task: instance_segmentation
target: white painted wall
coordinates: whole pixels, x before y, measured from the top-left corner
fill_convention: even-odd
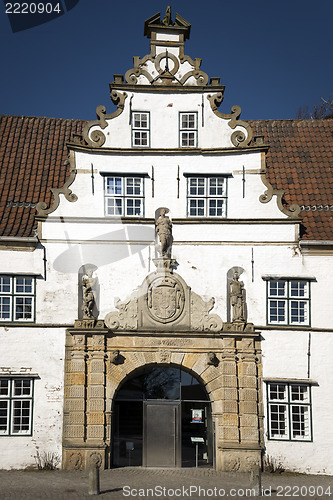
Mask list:
[[[90,129],[89,135],[96,130],[102,130],[106,140],[102,147],[123,148],[131,148],[132,144],[131,134],[130,111],[150,112],[150,148],[179,148],[179,112],[197,112],[198,122],[198,148],[229,148],[234,146],[231,140],[231,136],[235,131],[240,130],[247,134],[244,127],[238,126],[233,129],[228,125],[230,118],[222,119],[213,113],[207,96],[216,94],[214,87],[208,88],[204,93],[185,93],[173,94],[159,90],[148,94],[140,91],[130,92],[125,100],[123,112],[117,118],[107,120],[108,126],[103,129],[96,125]],[[223,109],[223,103],[218,111],[230,115],[231,109]],[[108,113],[115,110],[108,107]]]
[[[9,373],[16,376],[22,373],[38,374],[39,378],[35,378],[34,387],[33,412],[33,436],[0,436],[0,468],[6,469],[15,468],[23,468],[36,466],[36,456],[37,450],[42,457],[44,453],[55,453],[61,458],[63,402],[64,359],[65,351],[65,330],[60,328],[13,327],[6,328],[0,326],[0,374],[5,376]]]
[[[262,157],[260,152],[242,152],[238,150],[234,152],[223,152],[217,155],[185,154],[180,153],[169,155],[164,153],[144,155],[115,153],[85,152],[76,152],[75,157],[76,177],[70,188],[78,197],[77,202],[69,202],[61,195],[61,202],[56,211],[51,214],[48,220],[52,220],[55,216],[88,217],[104,217],[104,189],[102,173],[135,174],[147,174],[144,181],[145,199],[145,217],[154,218],[156,208],[167,205],[173,218],[182,217],[187,217],[187,179],[186,174],[204,173],[228,176],[227,183],[227,218],[269,218],[288,219],[277,207],[276,195],[267,203],[261,203],[259,198],[267,189],[262,181],[260,173]],[[152,166],[154,170],[154,197],[152,197]],[[91,171],[92,165],[94,172],[94,194],[92,188]],[[245,170],[245,192],[243,197],[243,166]],[[43,237],[50,237],[44,234],[47,223],[43,225]],[[179,169],[179,198],[178,195],[178,167]]]
[[[320,332],[311,332],[310,379],[317,383],[311,387],[312,403],[312,416],[313,442],[290,442],[267,440],[267,410],[265,414],[265,437],[266,453],[286,469],[299,472],[317,474],[333,474],[333,462],[332,447],[333,435],[331,421],[332,410],[331,383],[333,376],[332,358],[333,346],[333,332]],[[264,378],[284,378],[307,379],[308,371],[308,355],[307,357],[309,332],[305,331],[300,332],[290,331],[265,331],[263,333],[264,340],[262,344],[263,354]],[[264,403],[266,411],[266,387],[264,387]]]

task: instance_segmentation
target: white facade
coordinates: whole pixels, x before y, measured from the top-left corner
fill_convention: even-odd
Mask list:
[[[181,87],[152,86],[143,91],[141,86],[151,85],[145,76],[158,77],[158,68],[164,69],[168,58],[170,71],[180,65],[175,75],[179,81],[194,68],[193,60],[180,58],[180,35],[163,30],[157,34],[156,56],[160,56],[158,65],[148,58],[135,83],[128,71],[127,84],[113,85],[113,91],[125,99],[119,116],[109,118],[105,115],[103,127],[94,121],[87,129],[88,146],[72,143],[70,147],[71,170],[75,169],[75,177],[69,188],[78,199],[69,202],[66,189],[60,196],[60,205],[49,213],[39,210],[38,237],[40,242],[34,251],[2,251],[0,275],[36,275],[36,309],[33,324],[0,324],[1,377],[30,375],[34,380],[32,436],[1,436],[0,468],[18,468],[34,465],[36,452],[61,454],[64,384],[65,332],[82,314],[81,281],[85,266],[92,266],[97,284],[94,291],[99,319],[116,310],[114,300],[127,298],[154,268],[156,210],[167,206],[173,225],[172,257],[179,263],[177,272],[195,292],[205,299],[215,298],[214,312],[225,322],[231,321],[230,284],[234,271],[238,271],[246,292],[247,319],[262,335],[263,369],[263,400],[266,455],[287,469],[316,474],[333,474],[332,440],[329,421],[333,409],[330,391],[333,369],[330,360],[333,348],[331,275],[333,257],[307,254],[299,243],[299,219],[287,210],[281,212],[278,193],[269,200],[261,198],[269,187],[265,183],[265,146],[236,146],[232,136],[236,131],[244,134],[246,144],[250,131],[241,123],[231,128],[232,114],[219,116],[212,105],[215,88],[191,75]],[[311,388],[310,423],[313,432],[310,439],[269,439],[266,383],[307,385]],[[294,326],[282,323],[269,325],[267,305],[267,284],[270,279],[306,281],[311,289],[307,314],[311,316],[308,322]],[[224,184],[223,216],[190,216],[188,183],[190,178],[221,178]],[[106,214],[106,182],[108,177],[141,179],[140,216]],[[148,147],[134,147],[133,142],[133,116],[136,112],[149,114]],[[195,114],[195,146],[180,147],[180,113]],[[158,46],[158,40],[174,43],[165,57],[165,45]],[[104,143],[98,147],[93,132],[104,135]]]

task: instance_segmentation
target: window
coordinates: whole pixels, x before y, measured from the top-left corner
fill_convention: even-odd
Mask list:
[[[302,441],[312,441],[311,422],[311,399],[310,386],[306,384],[291,383],[277,383],[267,383],[268,420],[268,439]]]
[[[203,176],[199,177],[189,176],[187,182],[187,213],[189,217],[226,217],[227,185],[227,181],[225,177],[205,177]]]
[[[136,112],[132,112],[132,117],[131,121],[132,125],[132,146],[137,147],[150,147],[150,116],[149,112],[140,112],[134,111]]]
[[[310,290],[310,285],[309,281],[301,280],[284,280],[270,280],[267,282],[268,290],[268,324],[302,325],[309,326],[310,324],[309,310]]]
[[[35,278],[24,276],[16,276],[2,275],[0,278],[0,320],[5,321],[30,322],[34,321],[34,307],[35,285]]]
[[[144,178],[141,176],[130,176],[126,177],[118,175],[116,176],[105,176],[105,211],[106,215],[115,216],[128,216],[132,217],[144,216]]]
[[[33,379],[25,378],[0,378],[0,435],[32,435],[32,415]]]
[[[198,139],[198,129],[197,112],[185,113],[181,111],[179,121],[180,121],[179,130],[180,134],[180,138],[179,142],[181,147],[197,147]]]

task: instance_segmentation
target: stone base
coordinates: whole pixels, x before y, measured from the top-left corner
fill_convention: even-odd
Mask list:
[[[105,449],[95,448],[91,448],[88,446],[86,447],[69,449],[63,448],[63,463],[62,468],[66,470],[88,470],[91,464],[95,464],[101,469],[106,469],[106,453]]]
[[[156,267],[157,272],[165,271],[168,272],[172,273],[173,271],[176,267],[176,260],[174,259],[169,258],[165,257],[161,257],[161,258],[152,259]]]
[[[223,332],[254,332],[254,327],[253,323],[248,323],[244,321],[235,321],[231,323],[225,322],[223,325]]]
[[[262,451],[259,447],[257,448],[221,448],[219,447],[217,451],[216,462],[216,469],[226,472],[246,472],[257,471],[259,466],[261,469],[262,459]]]
[[[92,329],[96,328],[99,329],[103,329],[104,327],[104,321],[102,320],[97,320],[93,318],[89,319],[87,319],[75,320],[74,324],[74,328],[77,329]]]

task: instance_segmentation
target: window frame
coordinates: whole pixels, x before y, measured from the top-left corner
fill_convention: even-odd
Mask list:
[[[8,390],[7,394],[0,394],[0,402],[7,401],[7,428],[4,433],[0,428],[0,437],[29,436],[33,436],[33,418],[34,396],[34,377],[23,377],[18,375],[13,377],[0,377],[0,382],[8,381]],[[15,382],[25,382],[27,381],[30,383],[29,394],[21,394],[15,395]],[[21,430],[17,432],[14,431],[15,423],[15,418],[18,418],[20,422],[19,425],[22,426],[22,420],[23,418],[28,418],[28,428],[26,432]],[[19,416],[15,416],[15,403],[26,403],[29,402],[29,412],[28,417],[22,415],[27,408],[19,408]],[[0,426],[2,425],[0,419]],[[4,418],[1,414],[1,418]]]
[[[313,442],[312,413],[312,407],[311,384],[304,381],[271,381],[266,383],[266,396],[267,418],[267,434],[268,440],[273,441],[311,442]],[[285,437],[279,435],[275,438],[272,432],[271,421],[271,408],[273,405],[277,406],[285,406],[286,408],[284,423],[286,431]],[[298,424],[297,420],[293,418],[292,408],[296,408],[297,407],[307,408],[308,416],[308,425],[307,427],[308,431],[304,439],[293,435],[294,427]],[[299,400],[292,400],[292,387],[305,387],[307,390],[307,400],[306,402]],[[285,399],[272,399],[270,396],[270,387],[275,386],[284,386],[286,395]],[[298,425],[305,425],[305,418],[303,422]]]
[[[180,111],[179,114],[179,128],[178,126],[179,134],[179,148],[197,148],[198,146],[198,112],[196,111]],[[183,115],[194,115],[195,119],[195,126],[194,128],[186,127],[182,127],[182,119]],[[185,133],[190,132],[194,132],[194,145],[182,145],[182,133]]]
[[[150,112],[148,111],[139,110],[133,111],[132,109],[131,114],[131,143],[132,147],[137,148],[150,148]],[[141,115],[146,113],[147,117],[147,127],[136,127],[135,124],[135,120],[134,116],[136,113]],[[135,144],[135,137],[134,139],[135,132],[146,132],[147,134],[147,144]],[[141,118],[140,116],[140,120],[141,122]]]
[[[146,174],[138,173],[103,173],[104,181],[104,214],[108,217],[127,217],[135,219],[145,217],[145,180]],[[121,194],[107,194],[108,187],[107,184],[109,178],[117,179],[121,179]],[[127,205],[127,200],[140,200],[140,215],[126,213],[129,208]],[[121,200],[121,213],[109,213],[108,203],[108,199]],[[129,179],[133,179],[133,191],[135,188],[135,179],[140,179],[140,194],[127,194],[126,190],[130,187],[126,184]],[[117,204],[115,203],[113,208],[116,211]],[[134,201],[133,210],[135,213],[135,203]]]
[[[267,280],[266,291],[266,321],[269,326],[300,326],[311,327],[311,285],[310,287],[311,280],[304,278],[296,278],[272,278]],[[279,320],[279,318],[275,321],[271,319],[272,314],[271,311],[271,303],[274,301],[284,303],[284,320]],[[296,303],[299,305],[305,303],[303,314],[304,314],[305,321],[292,321],[292,303]],[[306,294],[304,296],[300,295],[296,296],[292,294],[292,283],[305,283]],[[271,293],[271,284],[274,283],[285,283],[285,290],[284,295],[274,294]],[[278,314],[279,307],[277,305],[277,316]]]
[[[186,190],[186,216],[191,219],[202,218],[224,219],[227,218],[228,198],[228,175],[212,174],[205,175],[201,174],[186,174],[187,183]],[[194,195],[190,193],[190,185],[191,179],[204,179],[204,195]],[[213,179],[223,179],[223,195],[209,195],[210,185],[210,181]],[[210,209],[210,200],[222,200],[222,215],[212,215],[209,213]],[[190,205],[192,200],[199,200],[203,201],[203,215],[195,214],[197,215],[191,215],[191,209]],[[219,207],[215,207],[215,211],[219,209]],[[215,189],[219,189],[217,185]],[[199,210],[197,206],[195,210]]]
[[[34,323],[36,318],[36,276],[27,274],[0,274],[0,323]],[[18,299],[31,299],[31,318],[16,318],[19,312],[17,307],[18,303]],[[31,292],[27,291],[17,291],[17,287],[21,286],[18,282],[18,280],[31,280]],[[3,318],[2,299],[9,298],[9,314],[10,314],[9,318]],[[2,289],[3,283],[3,279],[10,279],[10,291],[5,293]],[[24,311],[23,314],[27,314]]]

